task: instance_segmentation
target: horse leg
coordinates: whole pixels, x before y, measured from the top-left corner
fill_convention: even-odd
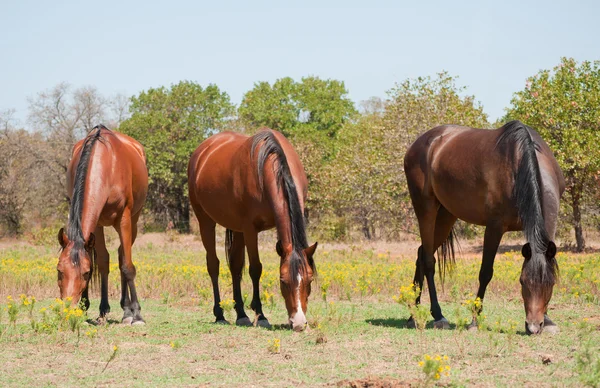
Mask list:
[[[132,245],[135,239],[137,232],[137,215],[132,217],[130,209],[126,208],[121,216],[117,231],[118,231],[121,243],[119,250],[119,263],[121,274],[122,293],[121,304],[124,311],[122,322],[126,324],[143,324],[145,323],[141,315],[141,308],[138,301],[135,284],[136,269],[132,261]]]
[[[101,295],[99,322],[103,322],[110,311],[110,307],[108,299],[108,285],[109,263],[109,254],[105,243],[104,228],[98,225],[94,233],[96,238],[95,242],[96,252],[97,267],[100,274],[100,279]]]
[[[434,243],[434,251],[438,249],[447,239],[457,218],[446,210],[444,207],[440,206],[436,217]],[[417,257],[415,274],[413,282],[414,286],[417,290],[417,296],[415,301],[415,305],[419,305],[425,276],[425,269],[424,262],[421,258],[422,254],[422,246],[420,246],[418,250],[418,257]],[[411,328],[416,328],[412,315],[406,325]]]
[[[219,276],[219,270],[220,262],[216,253],[215,231],[216,223],[207,215],[202,211],[195,210],[199,223],[201,237],[206,253],[207,269],[212,283],[214,300],[213,313],[216,318],[216,323],[223,324],[229,324],[229,322],[225,319],[222,308],[220,305],[221,300],[218,282]]]
[[[493,269],[495,257],[504,232],[502,226],[494,223],[489,223],[485,229],[482,262],[479,274],[479,288],[476,296],[483,302],[486,289],[493,276]],[[468,327],[469,330],[477,330],[477,320],[475,315]],[[482,308],[477,311],[477,315],[481,314]]]
[[[260,284],[260,279],[262,272],[262,265],[260,261],[258,247],[258,242],[257,240],[258,236],[256,232],[253,231],[248,233],[244,233],[245,240],[249,258],[249,271],[253,286],[253,296],[251,304],[251,307],[255,312],[257,319],[257,326],[265,327],[269,328],[271,326],[264,314],[262,310],[262,304],[260,298],[260,292],[259,288]]]
[[[435,249],[435,243],[436,221],[440,204],[433,196],[429,198],[421,198],[418,203],[413,202],[419,225],[420,234],[422,242],[418,257],[417,262],[421,261],[422,270],[427,280],[431,304],[430,312],[434,319],[434,327],[439,328],[446,328],[449,326],[447,320],[443,317],[438,300],[434,281],[435,269],[435,259],[434,255]],[[418,273],[414,276],[417,277]]]
[[[244,302],[242,297],[241,286],[242,272],[244,267],[245,253],[244,234],[240,232],[230,232],[233,233],[231,242],[231,246],[227,247],[228,251],[229,265],[232,277],[233,293],[235,304],[235,308],[237,315],[236,325],[241,326],[252,326],[252,322],[248,317],[244,310]]]
[[[424,271],[427,278],[431,302],[431,313],[435,320],[434,324],[434,328],[446,329],[449,328],[449,322],[442,316],[441,309],[437,297],[434,280],[435,270],[435,259],[424,263],[426,263]],[[435,223],[433,252],[437,251],[442,244],[447,240],[457,219],[454,215],[449,212],[442,206],[439,206]],[[442,260],[439,256],[437,260]]]
[[[419,246],[418,253],[415,265],[416,265],[415,273],[413,281],[413,286],[416,290],[417,294],[415,302],[415,305],[420,305],[421,295],[423,287],[424,278],[425,276],[421,258],[422,252],[422,246]],[[407,328],[416,328],[416,324],[412,315],[411,315],[407,322]]]

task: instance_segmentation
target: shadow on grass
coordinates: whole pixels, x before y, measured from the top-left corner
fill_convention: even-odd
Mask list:
[[[368,319],[364,321],[370,324],[376,326],[390,327],[402,329],[408,329],[407,322],[408,324],[408,319],[386,318],[381,319]],[[449,322],[449,330],[454,330],[458,329],[455,323]],[[433,329],[433,321],[429,321],[426,325],[426,329]]]
[[[98,319],[91,319],[91,318],[84,321],[90,325],[95,326],[114,325],[120,325],[122,324],[120,320],[113,319],[109,319],[105,322],[99,322]]]
[[[389,318],[384,318],[380,319],[368,319],[364,321],[374,326],[392,327],[397,328],[407,328],[407,325],[408,319],[404,318],[405,319]]]

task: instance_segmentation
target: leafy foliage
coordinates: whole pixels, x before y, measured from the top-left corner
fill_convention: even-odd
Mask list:
[[[119,129],[142,143],[146,150],[150,180],[148,203],[151,210],[163,225],[171,223],[181,231],[189,231],[189,203],[187,197],[187,165],[191,155],[201,142],[211,135],[225,128],[234,113],[234,107],[231,103],[228,95],[212,84],[204,88],[198,84],[187,80],[167,88],[162,87],[141,92],[138,96],[131,98],[131,118],[123,122]]]

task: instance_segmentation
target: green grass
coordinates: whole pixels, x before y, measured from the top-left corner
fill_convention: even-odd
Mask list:
[[[51,249],[25,247],[0,251],[1,308],[0,319],[0,386],[75,386],[118,385],[141,386],[170,385],[265,385],[269,386],[324,385],[360,379],[400,381],[418,385],[424,381],[425,376],[419,364],[425,354],[449,356],[450,375],[439,380],[442,384],[492,386],[578,385],[595,381],[594,373],[599,373],[600,335],[600,315],[596,272],[590,270],[600,261],[597,255],[561,255],[562,280],[551,303],[550,317],[562,327],[558,335],[524,336],[524,313],[518,286],[518,254],[499,255],[495,276],[484,302],[485,328],[471,333],[456,323],[469,319],[469,312],[461,303],[477,286],[478,260],[467,259],[459,261],[454,277],[449,278],[441,295],[443,312],[452,324],[452,330],[441,331],[428,328],[423,331],[405,328],[408,310],[391,299],[412,277],[415,259],[354,249],[324,252],[317,257],[321,277],[310,298],[308,315],[311,331],[295,334],[282,325],[287,319],[285,307],[276,285],[269,284],[269,276],[276,276],[277,264],[275,256],[265,255],[266,288],[275,294],[265,313],[275,328],[269,329],[213,325],[212,296],[201,289],[210,285],[203,269],[203,254],[189,250],[146,248],[135,250],[142,310],[147,325],[140,328],[118,324],[122,313],[118,301],[118,272],[111,272],[111,323],[101,326],[83,325],[80,338],[67,328],[41,333],[33,331],[25,307],[20,308],[16,326],[10,325],[5,302],[9,293],[19,302],[19,293],[40,295],[34,309],[34,321],[41,320],[40,308],[50,306],[58,291],[54,272],[55,252]],[[221,292],[226,298],[232,294],[227,269],[222,268]],[[88,316],[96,318],[99,304],[96,293],[92,293],[92,304]],[[250,292],[250,278],[244,277],[244,292]],[[323,301],[322,284],[328,281],[329,285]],[[274,339],[279,339],[279,353],[272,346]],[[87,336],[86,331],[97,329],[94,338]],[[229,321],[235,322],[234,312],[227,312]],[[592,359],[585,359],[586,350]]]

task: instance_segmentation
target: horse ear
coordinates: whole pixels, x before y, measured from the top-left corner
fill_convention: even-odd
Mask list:
[[[525,260],[529,260],[532,256],[532,252],[531,248],[530,243],[527,243],[522,247],[522,251],[521,252]]]
[[[549,260],[555,257],[557,252],[557,248],[554,242],[552,241],[551,240],[548,244],[545,255],[548,260]]]
[[[89,250],[93,248],[94,248],[95,244],[95,235],[92,233],[91,232],[88,240],[85,246],[86,249]]]
[[[66,235],[64,231],[64,228],[61,228],[58,233],[57,238],[59,243],[63,249],[64,249],[67,244],[68,240],[68,238]]]
[[[311,246],[308,246],[310,247],[304,249],[304,251],[307,257],[311,257],[313,256],[316,249],[318,245],[318,242],[314,242],[316,243]]]
[[[276,250],[279,256],[282,257],[283,255],[283,250],[282,245],[280,240],[278,240],[276,244]]]

